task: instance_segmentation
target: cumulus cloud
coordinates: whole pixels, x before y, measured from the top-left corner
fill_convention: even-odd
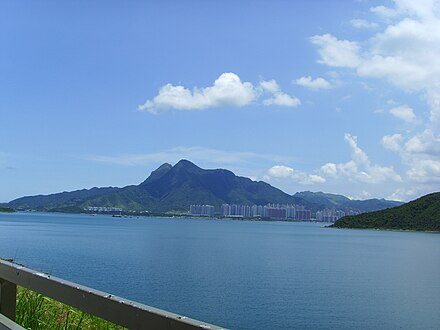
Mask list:
[[[167,84],[160,89],[158,95],[151,100],[147,100],[144,104],[139,106],[139,110],[144,111],[157,112],[164,109],[174,108],[180,110],[197,110],[222,106],[232,106],[239,107],[247,105],[254,101],[257,96],[254,86],[249,82],[242,82],[239,76],[233,73],[223,73],[215,80],[212,86],[204,88],[195,88],[192,90],[188,89],[183,86],[175,86],[171,84]]]
[[[406,105],[402,105],[402,106],[395,107],[389,110],[390,114],[408,123],[414,122],[416,118],[416,116],[414,113],[413,109]]]
[[[392,6],[377,6],[370,9],[376,16],[379,30],[366,40],[341,40],[334,36],[327,34],[312,37],[311,42],[318,47],[319,62],[328,66],[352,69],[360,77],[381,79],[406,92],[419,93],[430,109],[429,118],[418,115],[418,110],[405,105],[392,108],[389,113],[407,123],[417,122],[424,124],[420,131],[407,131],[403,134],[385,135],[381,142],[384,147],[398,153],[407,169],[404,184],[409,194],[403,193],[404,189],[397,189],[393,197],[407,197],[411,194],[425,193],[439,188],[434,183],[439,181],[440,143],[440,34],[433,31],[440,31],[440,0],[413,1],[409,0],[394,0]],[[363,21],[351,21],[356,28],[362,25]],[[383,170],[370,166],[369,173],[374,170],[380,174]],[[349,164],[348,168],[353,170],[353,166]],[[323,170],[332,169],[328,167]]]
[[[365,42],[341,40],[329,34],[314,36],[311,40],[318,48],[318,52],[321,56],[320,63],[332,66],[354,68],[360,76],[382,78],[387,80],[399,87],[408,90],[424,90],[431,89],[434,84],[438,88],[440,68],[440,34],[432,33],[440,28],[439,10],[439,1],[417,1],[395,0],[395,9],[381,6],[370,9],[375,13],[380,14],[388,13],[385,16],[393,18],[390,22],[382,31],[375,34]],[[365,45],[362,49],[359,44]]]
[[[319,183],[324,183],[326,180],[322,176],[314,174],[308,174],[302,171],[297,170],[287,166],[281,165],[276,165],[272,167],[267,171],[266,179],[270,180],[270,179],[274,178],[279,179],[289,179],[302,185],[311,185]]]
[[[338,169],[337,170],[337,165],[333,163],[325,163],[321,168],[322,173],[326,176],[329,177],[333,177],[333,178],[337,177]]]
[[[387,135],[383,137],[381,141],[383,146],[387,149],[391,150],[396,151],[400,150],[401,146],[402,145],[400,145],[403,139],[403,136],[400,134],[394,134],[392,135]]]
[[[263,104],[267,106],[274,105],[291,107],[295,107],[301,104],[300,100],[298,98],[289,95],[283,92],[282,91],[278,84],[274,79],[269,81],[264,81],[260,82],[260,88],[263,92],[267,92],[271,94],[271,97],[263,100]]]
[[[388,7],[381,5],[379,6],[378,6],[370,8],[370,11],[383,18],[388,19],[395,17],[397,15],[397,11]]]
[[[401,176],[394,171],[393,167],[382,166],[371,162],[368,156],[358,145],[358,141],[356,136],[346,133],[344,137],[345,141],[350,146],[351,152],[351,159],[344,163],[325,163],[320,169],[320,171],[324,177],[333,178],[340,178],[342,177],[347,178],[351,181],[356,182],[361,182],[371,184],[379,184],[388,181],[401,182],[402,180]]]
[[[301,104],[300,100],[298,98],[290,96],[290,95],[281,92],[275,94],[271,97],[267,99],[263,100],[263,104],[267,106],[274,105],[290,107],[295,107]]]
[[[323,35],[316,35],[310,38],[312,43],[318,46],[318,51],[321,58],[318,62],[324,64],[335,67],[349,67],[354,68],[358,66],[361,62],[359,55],[359,45],[355,42],[347,40],[340,40],[333,36],[329,34],[325,34]]]
[[[295,80],[296,84],[313,90],[326,89],[327,89],[331,88],[331,84],[326,80],[323,78],[319,77],[313,80],[311,76],[304,76]]]
[[[292,168],[285,166],[281,165],[277,165],[272,167],[268,170],[268,175],[272,177],[279,178],[284,178],[291,177],[295,172],[296,171]]]
[[[262,91],[266,91],[272,93],[276,93],[280,91],[280,88],[278,84],[275,80],[271,79],[273,80],[268,80],[266,81],[264,80],[260,82],[260,87]]]
[[[419,159],[415,165],[409,169],[407,173],[410,178],[417,182],[424,183],[440,183],[440,161],[427,158],[429,159]]]
[[[229,72],[221,74],[214,82],[212,86],[202,88],[194,87],[192,90],[180,85],[174,85],[169,83],[160,88],[158,94],[152,99],[147,101],[143,104],[138,106],[138,110],[151,112],[156,114],[164,110],[170,109],[185,110],[202,110],[221,106],[230,107],[241,107],[249,105],[257,101],[262,91],[271,94],[271,97],[264,101],[263,104],[268,105],[274,105],[294,107],[300,104],[300,100],[283,92],[275,80],[265,81],[261,82],[259,86],[255,86],[250,82],[243,82],[237,74]]]
[[[398,183],[402,182],[401,176],[395,172],[393,166],[383,166],[378,164],[372,163],[367,154],[359,147],[357,137],[346,132],[344,138],[351,151],[351,159],[345,162],[339,163],[335,163],[329,162],[323,165],[319,168],[308,173],[285,165],[276,165],[268,169],[264,177],[265,180],[276,182],[293,182],[301,185],[330,184],[337,181],[350,183],[358,183],[374,185],[393,182]]]

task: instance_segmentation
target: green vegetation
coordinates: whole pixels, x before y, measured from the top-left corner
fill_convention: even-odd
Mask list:
[[[0,212],[8,213],[12,213],[16,211],[15,210],[11,208],[5,207],[0,207]]]
[[[436,192],[425,196],[401,206],[379,211],[361,214],[356,216],[348,216],[340,219],[331,227],[342,228],[377,229],[407,230],[422,231],[440,231],[440,193]]]
[[[104,329],[110,330],[117,329],[126,329],[119,326],[99,318],[83,312],[37,293],[18,286],[17,295],[17,305],[16,322],[25,328],[34,330],[43,329],[55,329],[72,330],[89,329],[93,330]]]

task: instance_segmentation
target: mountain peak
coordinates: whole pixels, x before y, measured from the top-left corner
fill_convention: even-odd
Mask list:
[[[151,172],[150,176],[143,182],[139,185],[141,186],[146,185],[144,184],[150,183],[161,178],[164,175],[170,170],[172,169],[172,165],[168,163],[164,163],[155,170]]]
[[[173,170],[175,171],[179,171],[183,170],[187,172],[195,173],[199,173],[204,170],[196,165],[190,161],[185,159],[181,159],[179,162],[174,165]]]
[[[186,159],[182,159],[178,161],[174,167],[194,167],[199,168],[199,167],[190,161]]]
[[[165,170],[168,170],[172,168],[172,165],[168,163],[165,163],[160,166],[154,171],[153,172]]]

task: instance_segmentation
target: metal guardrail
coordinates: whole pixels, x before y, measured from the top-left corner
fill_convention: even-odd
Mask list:
[[[0,260],[0,330],[7,329],[24,329],[15,323],[16,305],[16,297],[17,285],[24,287],[88,313],[102,318],[106,320],[130,329],[175,329],[179,330],[194,329],[214,329],[219,330],[223,328],[155,308],[119,297],[45,274],[8,261]]]

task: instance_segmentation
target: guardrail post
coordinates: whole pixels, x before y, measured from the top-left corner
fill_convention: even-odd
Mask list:
[[[16,284],[0,278],[0,313],[7,317],[11,320],[15,321],[16,317],[16,298],[17,286]]]

